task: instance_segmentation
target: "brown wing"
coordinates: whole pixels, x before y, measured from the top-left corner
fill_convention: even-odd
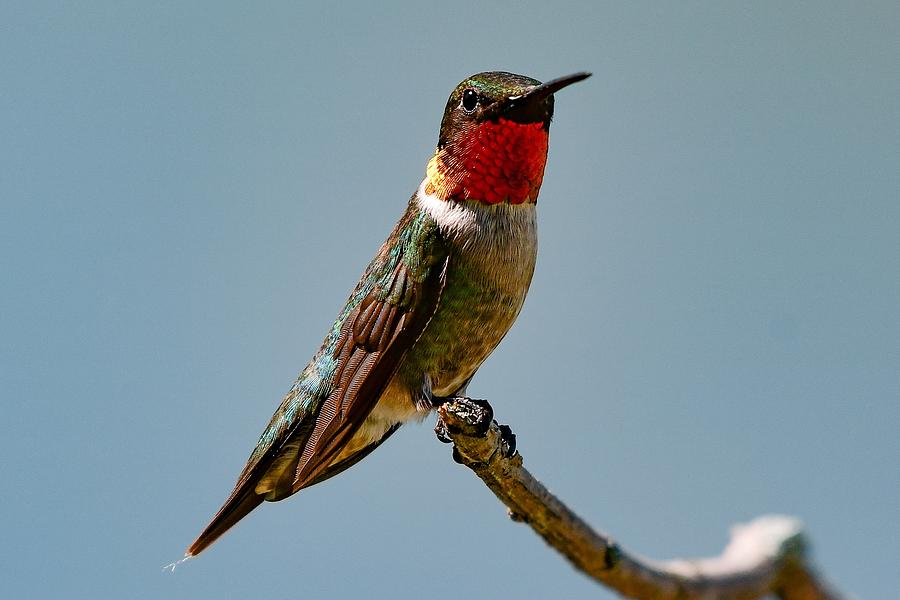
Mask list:
[[[334,376],[334,388],[317,415],[315,426],[304,447],[294,474],[292,493],[321,478],[371,412],[384,389],[397,370],[402,358],[419,337],[436,309],[444,282],[446,262],[431,269],[431,275],[423,281],[414,280],[401,260],[387,285],[370,293],[360,304],[352,317],[345,322],[335,351],[338,367]]]
[[[444,284],[448,258],[443,258],[416,278],[403,260],[399,260],[387,281],[368,294],[344,321],[334,354],[338,366],[332,379],[333,389],[316,413],[314,422],[304,419],[263,455],[247,465],[231,495],[206,528],[187,550],[186,556],[194,556],[207,547],[264,500],[279,500],[342,471],[358,461],[388,436],[393,430],[367,448],[335,462],[340,452],[369,415],[406,353],[422,333],[436,310]]]

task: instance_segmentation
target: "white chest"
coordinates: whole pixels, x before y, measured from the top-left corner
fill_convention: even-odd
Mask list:
[[[436,197],[425,193],[424,180],[417,193],[418,205],[433,218],[450,241],[457,246],[471,268],[485,278],[485,283],[495,285],[499,291],[508,293],[525,292],[531,280],[536,259],[537,245],[537,225],[535,204],[514,205],[504,204],[488,205],[472,202],[443,201]]]

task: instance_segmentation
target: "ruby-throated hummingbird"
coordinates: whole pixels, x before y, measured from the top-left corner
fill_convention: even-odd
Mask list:
[[[277,501],[342,472],[366,456],[408,420],[421,420],[446,397],[462,395],[477,369],[503,338],[520,312],[531,281],[536,258],[536,205],[545,167],[555,92],[590,75],[581,72],[544,83],[507,72],[484,72],[462,81],[451,94],[442,117],[437,149],[427,165],[425,177],[393,231],[374,257],[329,331],[321,347],[294,383],[262,434],[232,492],[210,523],[186,551],[186,558],[200,553],[263,501]]]

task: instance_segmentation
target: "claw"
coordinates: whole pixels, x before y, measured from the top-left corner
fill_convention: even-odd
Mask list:
[[[501,437],[501,451],[504,457],[509,458],[513,457],[516,452],[516,436],[515,434],[508,425],[498,425]]]
[[[434,431],[438,440],[443,443],[448,444],[453,442],[446,424],[442,418],[438,417],[437,421],[434,428]]]

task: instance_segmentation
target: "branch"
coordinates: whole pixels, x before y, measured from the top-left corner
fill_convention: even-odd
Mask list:
[[[562,554],[575,568],[626,597],[640,599],[699,600],[713,598],[721,600],[754,600],[770,594],[783,600],[839,600],[843,597],[824,583],[808,564],[806,540],[798,520],[782,516],[765,516],[732,528],[730,542],[720,556],[712,558],[655,562],[628,553],[608,536],[597,532],[553,495],[523,467],[522,456],[515,451],[515,436],[508,427],[498,425],[488,402],[463,398],[451,398],[439,407],[439,417],[435,431],[441,441],[454,444],[453,459],[473,470],[508,508],[509,516],[515,521],[526,523],[550,545]]]

